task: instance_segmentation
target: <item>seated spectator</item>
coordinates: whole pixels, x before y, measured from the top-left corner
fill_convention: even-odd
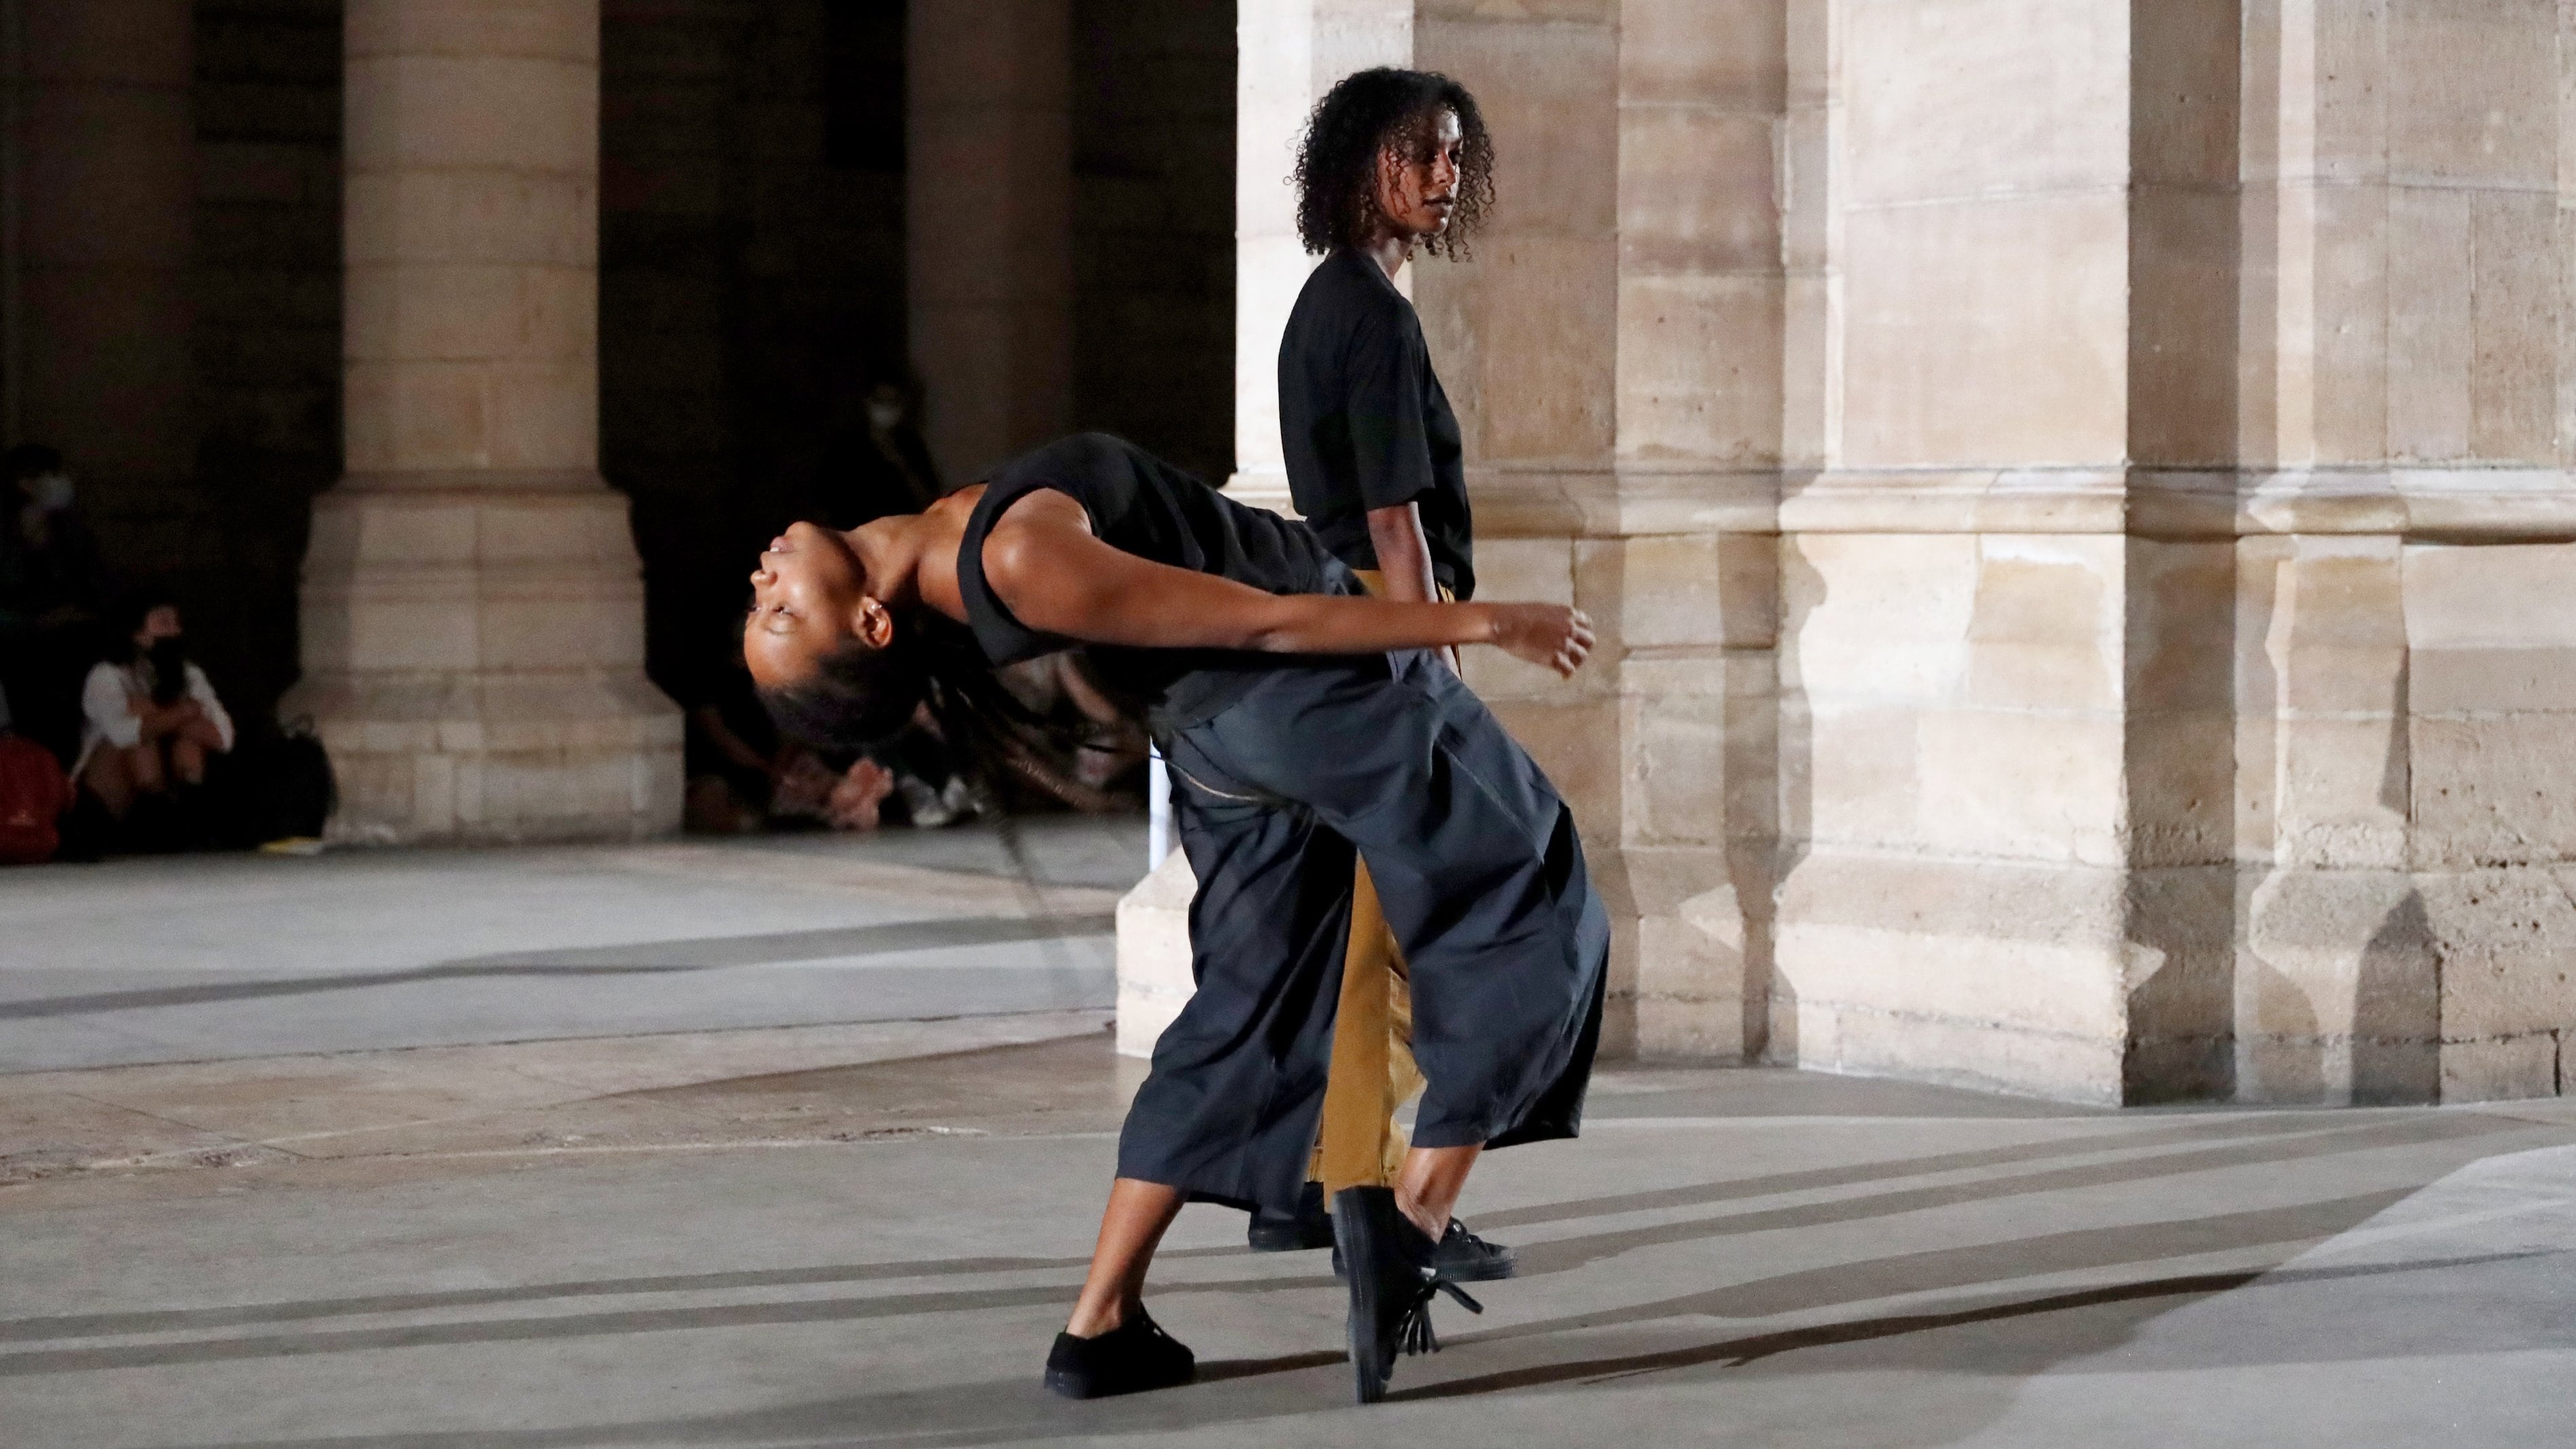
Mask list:
[[[123,643],[116,656],[94,665],[80,693],[85,727],[73,778],[114,819],[122,822],[145,797],[172,797],[204,783],[209,757],[230,751],[236,738],[232,721],[201,668],[188,660],[179,608],[165,594],[143,593],[130,600],[118,618]]]
[[[814,489],[816,506],[828,517],[849,527],[887,515],[919,511],[946,491],[942,480],[917,427],[918,388],[908,380],[888,377],[875,381],[859,398],[855,414],[834,429],[825,442]]]
[[[6,685],[16,709],[16,729],[53,749],[63,761],[73,760],[80,735],[78,695],[82,671],[98,654],[107,583],[95,539],[74,503],[73,480],[59,452],[40,445],[21,445],[0,455],[0,685]]]
[[[707,697],[688,711],[684,748],[687,783],[684,824],[692,832],[731,834],[754,833],[785,823],[814,820],[839,831],[873,831],[880,825],[880,808],[894,790],[896,776],[875,761],[862,756],[845,770],[837,770],[804,747],[781,736],[753,694],[737,653],[729,668],[707,692]]]

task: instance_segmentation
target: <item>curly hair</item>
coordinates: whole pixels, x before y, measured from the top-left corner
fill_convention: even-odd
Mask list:
[[[1298,151],[1293,179],[1299,195],[1298,230],[1306,250],[1316,254],[1363,243],[1383,219],[1377,200],[1378,156],[1389,147],[1416,160],[1429,156],[1442,111],[1456,115],[1461,132],[1455,205],[1446,233],[1423,241],[1429,253],[1462,256],[1493,197],[1494,146],[1475,100],[1463,84],[1437,73],[1382,67],[1355,72],[1336,83],[1314,108]]]

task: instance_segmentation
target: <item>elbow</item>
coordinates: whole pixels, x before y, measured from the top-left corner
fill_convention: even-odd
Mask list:
[[[1307,652],[1311,647],[1311,632],[1289,600],[1274,600],[1274,608],[1265,611],[1265,616],[1251,620],[1241,634],[1237,647],[1251,652],[1285,654]]]
[[[1257,627],[1248,633],[1240,647],[1251,652],[1280,654],[1300,652],[1298,636],[1285,624]]]

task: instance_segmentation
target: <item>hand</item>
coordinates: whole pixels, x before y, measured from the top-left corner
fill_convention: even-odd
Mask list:
[[[788,755],[786,767],[772,772],[771,810],[776,814],[820,818],[826,814],[831,793],[841,778],[814,756],[799,749]]]
[[[1491,604],[1494,629],[1492,642],[1517,658],[1552,669],[1561,677],[1569,677],[1584,662],[1596,640],[1587,616],[1582,611],[1554,604]]]
[[[894,777],[891,771],[871,760],[862,758],[836,783],[829,795],[826,820],[834,829],[844,831],[872,831],[878,828],[881,804],[894,790]]]

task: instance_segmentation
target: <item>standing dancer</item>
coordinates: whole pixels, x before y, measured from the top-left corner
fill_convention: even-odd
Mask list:
[[[1419,319],[1393,280],[1416,251],[1457,255],[1491,201],[1493,148],[1473,96],[1448,76],[1379,67],[1346,76],[1318,103],[1300,147],[1296,169],[1300,239],[1325,260],[1309,275],[1284,331],[1278,362],[1278,391],[1286,468],[1296,504],[1320,539],[1376,595],[1403,602],[1473,597],[1471,513],[1464,483],[1460,428],[1432,366]],[[1247,1236],[1257,1252],[1316,1247],[1332,1242],[1322,1202],[1349,1186],[1389,1187],[1407,1205],[1422,1194],[1403,1174],[1406,1142],[1392,1114],[1422,1084],[1409,1046],[1410,996],[1403,956],[1384,919],[1367,865],[1358,868],[1330,1073],[1310,1186],[1292,1220],[1255,1214]],[[1440,1266],[1452,1278],[1476,1280],[1511,1277],[1512,1254],[1450,1222],[1441,1235]],[[1412,1159],[1427,1171],[1437,1157]]]
[[[1403,1176],[1413,1194],[1360,1186],[1339,1195],[1333,1220],[1349,1276],[1351,1356],[1362,1401],[1381,1396],[1397,1352],[1434,1348],[1428,1301],[1444,1288],[1473,1306],[1436,1267],[1437,1245],[1478,1149],[1574,1135],[1598,1033],[1609,933],[1568,811],[1546,778],[1432,650],[1482,642],[1569,674],[1593,640],[1581,614],[1553,604],[1406,603],[1365,597],[1305,527],[1241,505],[1118,440],[1088,434],[1041,448],[919,514],[882,519],[843,534],[799,523],[763,553],[745,631],[745,658],[783,727],[822,744],[855,742],[900,725],[926,697],[952,740],[972,745],[1002,712],[989,666],[1083,643],[1104,683],[1144,705],[1175,774],[1182,842],[1200,883],[1190,914],[1197,992],[1162,1038],[1120,1136],[1119,1164],[1088,1279],[1047,1364],[1049,1387],[1084,1398],[1186,1383],[1195,1360],[1146,1314],[1140,1293],[1156,1244],[1185,1200],[1293,1212],[1317,1136],[1357,854],[1371,860],[1387,920],[1413,966],[1414,1051],[1428,1082]]]

